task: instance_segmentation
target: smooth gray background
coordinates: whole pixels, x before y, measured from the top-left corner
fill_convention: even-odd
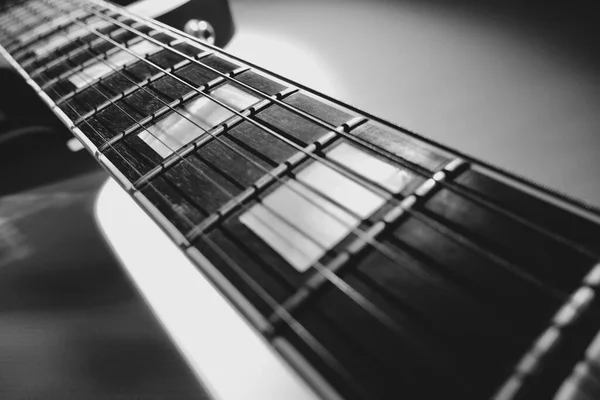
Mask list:
[[[600,190],[598,150],[600,146],[600,81],[598,57],[599,31],[590,2],[528,2],[491,0],[478,2],[454,1],[383,1],[231,0],[231,6],[237,31],[228,49],[236,54],[419,133],[592,203],[600,206]]]

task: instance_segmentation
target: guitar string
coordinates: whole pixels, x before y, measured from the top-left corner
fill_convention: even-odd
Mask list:
[[[87,122],[87,121],[86,120],[86,122]]]
[[[393,193],[381,188],[376,184],[361,176],[356,175],[352,172],[347,172],[344,167],[324,159],[319,155],[309,152],[304,148],[257,122],[251,119],[211,96],[199,90],[185,81],[153,63],[145,58],[141,58],[122,45],[109,38],[92,30],[94,32],[116,46],[132,54],[137,57],[142,61],[152,66],[197,92],[245,120],[294,147],[301,152],[341,173],[347,177],[355,181],[367,181],[373,191],[377,190],[379,195],[384,192],[384,197]],[[528,281],[542,290],[552,293],[552,295],[561,298],[566,295],[557,290],[546,285],[535,277],[509,262],[502,257],[487,250],[482,248],[468,238],[434,220],[412,210],[408,208],[407,213],[418,219],[445,236],[456,242],[473,250],[507,269],[521,278]]]
[[[422,353],[431,353],[431,349],[424,347],[420,342],[416,342],[410,337],[402,333],[402,328],[395,323],[392,319],[383,312],[379,310],[377,306],[372,303],[353,288],[329,271],[325,271],[325,267],[321,264],[317,262],[315,268],[328,279],[335,286],[343,293],[371,315],[383,325],[394,332],[397,335],[402,335],[403,339],[407,341],[413,341],[412,345],[420,348]],[[284,223],[288,224],[293,228],[298,229],[293,224],[285,219],[285,217],[278,215]],[[151,184],[150,184],[156,192],[166,200],[168,200]],[[448,371],[456,371],[453,367],[439,372]],[[181,216],[191,222],[183,213]],[[131,164],[129,165],[135,170],[135,166]],[[452,376],[455,381],[459,377]],[[305,234],[300,229],[298,233]],[[281,314],[274,311],[281,318]],[[436,358],[429,356],[430,360]],[[263,223],[269,222],[262,219]],[[297,248],[300,252],[304,249]],[[261,220],[260,216],[254,216]],[[73,112],[77,112],[74,108]],[[201,173],[203,171],[196,170]],[[306,237],[310,239],[311,236]],[[277,213],[272,210],[271,212]]]
[[[495,263],[515,274],[521,278],[530,282],[542,290],[557,298],[561,299],[565,296],[558,291],[545,285],[535,277],[532,276],[509,262],[503,258],[481,248],[471,241],[456,232],[433,220],[411,210],[407,210],[407,213],[427,224],[434,229],[462,245],[466,246],[490,259]],[[239,112],[224,104],[216,100],[212,96],[200,91],[193,86],[182,80],[178,79],[188,87],[227,109],[231,112],[243,117],[245,119],[251,121]],[[173,78],[175,76],[155,64],[145,59],[140,57],[125,47],[110,40],[120,48],[132,54],[137,58],[145,62]],[[308,152],[303,148],[296,145],[294,146],[305,154]],[[355,176],[350,171],[350,178]],[[317,156],[316,159],[321,160],[321,156]],[[281,139],[280,134],[275,135]],[[263,126],[258,126],[265,130]],[[342,171],[346,167],[342,166]]]
[[[553,239],[575,250],[592,258],[598,258],[600,255],[565,237],[559,232],[555,232],[523,217],[499,205],[485,199],[479,194],[475,192],[471,194],[463,189],[460,185],[442,180],[439,184],[449,190],[453,191],[483,207],[509,218],[545,236]],[[182,57],[217,74],[227,80],[234,82],[248,90],[301,117],[327,130],[335,130],[337,127],[289,104],[277,98],[273,99],[269,95],[214,68],[204,64],[167,44],[163,43],[140,31],[103,14],[95,11],[90,11],[100,18],[105,18],[116,25],[165,48]],[[401,158],[403,167],[408,168],[413,172],[428,178],[429,174],[419,165]],[[340,132],[341,136],[363,147],[368,146],[368,142],[356,136],[346,132]],[[377,149],[377,154],[391,161],[398,161],[386,153],[384,149]],[[141,18],[137,18],[138,22],[145,23]]]
[[[219,247],[206,235],[204,239],[214,251],[220,253],[220,256],[243,280],[270,308],[274,314],[278,315],[296,335],[301,340],[319,356],[331,370],[339,374],[348,386],[359,392],[364,392],[365,390],[362,386],[358,386],[356,381],[346,369],[324,346],[321,342],[314,337],[307,329],[286,310],[281,307],[279,302],[272,297],[259,283],[238,264],[232,261],[226,253]],[[167,201],[169,200],[150,183],[150,185],[157,194]],[[268,332],[260,332],[269,340],[275,339],[269,337]],[[188,224],[194,225],[183,213],[181,217],[188,220]],[[127,160],[126,161],[134,171],[136,167]],[[95,129],[86,120],[91,129]],[[77,113],[76,109],[72,108],[73,112]]]
[[[398,262],[398,253],[391,248],[378,241],[364,232],[345,220],[334,213],[330,212],[315,200],[294,187],[290,187],[291,190],[332,217],[347,228],[349,228],[349,234],[353,234],[372,246],[387,258],[401,268],[418,277],[439,290],[447,291],[447,288],[439,284],[435,283],[436,279],[431,277],[427,271],[420,272],[421,276],[415,271],[411,271]],[[178,111],[165,101],[158,99],[161,103],[180,116],[193,124],[205,133],[210,135],[211,137],[246,159],[267,174],[271,176],[280,183],[284,184],[285,180],[246,155],[223,140],[220,136],[213,133],[200,126]],[[309,190],[321,197],[326,199],[342,210],[350,214],[358,220],[362,218],[354,211],[348,208],[325,193],[309,185],[302,181],[296,181]],[[153,95],[146,86],[142,86],[127,76],[123,70],[118,70],[115,66],[110,64],[106,59],[102,61],[116,73],[123,77],[139,89],[147,93]],[[493,313],[503,318],[497,304],[490,304]],[[321,247],[323,246],[311,237],[309,240]],[[218,186],[219,184],[206,175],[203,175]],[[235,197],[233,194],[227,191],[227,195],[231,198]],[[107,98],[104,94],[100,92],[94,87],[91,87],[96,91]],[[161,132],[165,132],[162,128]]]
[[[600,208],[586,201],[578,199],[545,185],[536,182],[528,178],[510,171],[497,165],[482,160],[433,140],[427,137],[392,123],[365,111],[344,103],[337,99],[316,91],[305,85],[293,82],[289,79],[275,72],[267,70],[255,64],[228,53],[225,50],[204,42],[204,46],[219,53],[279,80],[287,83],[332,103],[368,118],[393,130],[397,130],[417,140],[484,168],[520,184],[562,201],[594,215],[600,218]],[[159,21],[133,14],[126,10],[104,0],[87,0],[114,13],[113,7],[118,9],[122,15],[131,16],[161,28],[166,32],[180,36],[189,37],[195,42],[199,40]]]
[[[356,303],[364,308],[368,312],[385,325],[389,328],[393,330],[398,334],[400,333],[400,328],[390,319],[387,321],[384,320],[388,317],[383,313],[379,312],[376,307],[376,306],[368,304],[366,299],[353,290],[348,286],[345,287],[339,287],[340,291],[341,291],[353,299]],[[335,285],[337,282],[331,282]]]
[[[327,250],[328,249],[322,247],[318,242],[315,242],[313,238],[308,235],[303,231],[298,229],[298,227],[294,226],[289,220],[280,214],[271,210],[277,217],[283,220],[283,222],[289,225],[293,228],[297,230],[300,234],[304,235],[307,239],[311,240],[318,246],[320,246],[323,250]],[[382,312],[378,314],[380,315],[376,315],[373,310],[373,307],[377,307],[373,305],[369,308],[371,309],[366,309],[366,311],[373,315],[376,318],[381,322],[384,323],[381,319]],[[230,193],[225,189],[220,188],[217,183],[213,181],[217,187],[225,192],[233,199],[235,199],[235,196]],[[360,300],[360,302],[364,302],[365,300],[361,298],[359,299],[354,299],[357,304]],[[339,289],[348,295],[348,290],[343,291],[343,288]],[[199,173],[203,174],[203,171],[199,170],[195,168]],[[324,268],[320,263],[318,267]],[[296,248],[301,251],[304,249],[300,248]],[[268,221],[261,220],[263,221],[263,223]],[[79,73],[78,73],[78,75],[83,75]],[[206,177],[210,179],[210,177],[206,176]],[[396,331],[398,331],[398,328],[396,328]],[[86,78],[81,78],[84,79]]]

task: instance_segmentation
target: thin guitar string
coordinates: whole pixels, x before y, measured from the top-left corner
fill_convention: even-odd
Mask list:
[[[375,305],[369,304],[368,300],[361,295],[348,285],[344,283],[344,287],[341,287],[339,283],[341,281],[339,278],[335,278],[338,282],[334,282],[330,277],[324,276],[327,278],[341,291],[350,297],[356,303],[363,308],[390,329],[392,329],[396,334],[400,334],[400,328],[390,319],[383,313],[379,311]],[[283,216],[273,210],[270,210],[287,224],[296,230],[310,240],[313,240],[314,243],[319,246],[319,242],[315,242],[312,238],[293,224]],[[323,269],[325,268],[322,264],[318,263],[316,267],[323,275]],[[222,188],[220,188],[229,194],[234,200],[235,197]],[[267,222],[255,215],[260,221]],[[295,246],[298,250],[303,251],[303,249]],[[203,171],[196,169],[198,172],[203,173]],[[268,229],[272,229],[269,226]],[[327,274],[331,274],[328,271]],[[335,276],[332,273],[331,276]]]
[[[330,212],[323,206],[294,187],[290,187],[290,189],[335,219],[349,229],[349,234],[354,234],[365,242],[371,244],[374,248],[385,256],[399,267],[414,275],[426,280],[427,284],[444,291],[448,290],[439,284],[435,283],[426,271],[420,273],[426,276],[421,276],[415,271],[411,271],[397,261],[398,254],[389,247],[369,236],[363,231],[357,228],[353,225],[335,214]],[[160,102],[183,118],[191,122],[197,127],[218,141],[245,158],[259,168],[282,184],[286,183],[284,179],[272,173],[272,171],[266,168],[221,139],[220,135],[215,135],[197,124],[181,113],[166,102],[159,99]],[[302,181],[296,181],[314,193],[328,200],[335,205],[358,219],[362,218],[353,211],[321,191]],[[147,86],[141,86],[123,72],[112,65],[105,59],[103,62],[115,72],[129,81],[134,85],[147,93],[152,94],[147,88]],[[326,251],[328,250],[313,238],[308,239]],[[489,305],[494,311],[495,314],[500,314],[496,304]],[[215,184],[219,189],[223,191],[219,184],[208,176],[203,175]],[[227,190],[227,195],[232,198],[236,197]],[[108,99],[104,94],[96,90],[100,94]],[[197,169],[192,163],[192,168]],[[166,133],[164,129],[159,129]],[[198,170],[198,172],[203,173],[203,171]],[[132,120],[134,118],[128,115]],[[183,160],[187,161],[187,157]]]
[[[442,180],[439,184],[449,190],[454,191],[466,198],[492,211],[496,212],[521,224],[543,235],[562,243],[576,251],[593,258],[598,258],[598,254],[563,236],[558,232],[554,232],[548,229],[528,220],[501,206],[485,199],[478,193],[469,193],[460,185]],[[109,20],[116,25],[155,43],[196,64],[204,67],[224,78],[241,86],[278,105],[323,128],[330,130],[336,130],[335,126],[276,98],[272,99],[269,95],[251,86],[200,62],[165,43],[158,41],[150,36],[99,12],[92,10],[91,12],[98,17]],[[401,164],[415,173],[426,177],[430,176],[420,165],[403,159]],[[368,142],[344,131],[340,135],[362,146],[368,146]],[[377,153],[389,160],[398,161],[378,149]],[[140,18],[132,18],[139,23],[148,23]]]
[[[561,292],[553,288],[547,286],[535,277],[530,275],[520,268],[513,265],[502,257],[481,248],[469,239],[437,222],[408,208],[406,212],[413,216],[454,241],[473,250],[491,260],[525,280],[556,297],[563,298],[564,296]],[[294,147],[301,152],[339,172],[354,181],[366,181],[368,185],[362,184],[364,186],[371,186],[372,191],[377,191],[385,193],[384,197],[392,193],[365,178],[346,171],[344,166],[339,167],[337,163],[332,163],[318,155],[310,152],[286,138],[235,110],[194,87],[181,79],[150,61],[144,58],[140,58],[140,60],[152,66],[185,85],[200,94],[245,120]],[[130,50],[104,35],[92,30],[97,35],[112,43],[116,46],[138,57]]]
[[[425,222],[433,228],[449,237],[455,241],[470,248],[487,257],[492,259],[495,263],[517,275],[522,279],[524,279],[537,286],[546,292],[551,292],[550,294],[555,297],[561,298],[563,296],[558,292],[552,292],[552,288],[546,287],[543,283],[539,282],[536,278],[525,273],[517,267],[512,265],[502,258],[481,249],[465,238],[459,237],[456,233],[451,231],[444,226],[419,214],[413,213],[410,209],[408,213]],[[213,98],[205,93],[200,91],[191,85],[184,81],[181,81],[193,90],[212,100]],[[141,60],[146,61],[123,46],[119,45],[118,46]],[[173,76],[171,73],[167,73],[161,68],[155,68],[166,74],[166,75]],[[229,107],[225,107],[236,114],[241,115],[237,110],[233,110]],[[146,62],[154,67],[156,65],[150,62]]]
[[[440,184],[450,190],[456,191],[463,196],[484,206],[515,220],[520,223],[556,240],[563,243],[577,251],[589,255],[594,256],[591,252],[579,245],[555,233],[548,232],[546,229],[528,221],[482,198],[476,194],[473,196],[456,185],[441,180]],[[92,11],[97,17],[113,19],[113,24],[135,33],[139,36],[149,39],[157,43],[162,47],[168,49],[181,56],[199,65],[202,65],[195,60],[169,46],[157,41],[148,35],[141,33],[135,29],[123,24],[118,21],[99,13]],[[287,104],[276,99],[270,100],[294,112],[302,117],[327,128],[331,128],[328,123],[325,123],[310,115]],[[268,98],[266,94],[218,71],[211,67],[205,66],[210,70],[229,80],[237,83],[263,97]],[[406,167],[405,163],[413,164],[414,166],[408,166],[408,169],[423,168],[407,161],[400,163]],[[355,141],[358,139],[354,136],[348,135],[344,132],[339,133]],[[427,174],[420,171],[413,171],[416,173],[427,177]],[[385,154],[378,154],[385,156]]]
[[[361,386],[357,386],[356,382],[345,368],[309,331],[286,310],[281,307],[279,303],[248,274],[241,266],[229,259],[229,256],[220,249],[207,234],[204,240],[216,252],[221,253],[220,256],[252,289],[271,309],[273,313],[279,316],[301,340],[305,342],[328,366],[342,377],[346,382],[349,385],[359,392],[365,392]],[[158,190],[150,182],[150,185],[157,194],[167,200],[162,193]],[[182,218],[187,219],[189,224],[192,224],[185,215],[181,215]],[[137,170],[134,166],[126,160],[124,161],[129,163],[132,169]],[[90,128],[95,130],[89,123]],[[265,331],[260,333],[266,335]],[[71,109],[77,113],[75,109]]]
[[[512,265],[503,258],[482,249],[466,238],[461,236],[459,237],[456,232],[449,229],[443,225],[415,213],[411,210],[408,210],[408,214],[412,215],[439,232],[483,255],[491,259],[497,264],[501,264],[506,269],[535,285],[545,291],[553,290],[556,295],[561,296],[558,291],[547,287],[535,277],[525,273],[519,268]],[[250,119],[242,115],[238,112],[234,110],[233,112],[248,121],[271,134],[283,139],[279,135]],[[190,87],[195,91],[200,92],[190,85],[178,78],[173,76],[170,72],[166,74],[170,76]],[[201,93],[203,96],[213,100],[212,97],[204,93]],[[350,178],[356,181],[357,179],[350,174]],[[151,65],[155,65],[147,60],[143,60]],[[308,155],[312,158],[319,159],[311,154]],[[96,13],[97,15],[107,19],[107,17]],[[300,149],[303,153],[307,154],[305,150]],[[165,72],[161,67],[157,69]],[[218,104],[222,105],[219,101],[214,101]],[[133,32],[128,26],[126,29]],[[231,110],[227,105],[226,108]],[[373,182],[368,181],[371,185]],[[109,41],[114,42],[110,38]],[[165,47],[161,43],[161,47]]]
[[[132,120],[133,120],[133,119],[132,118]]]
[[[87,121],[86,120],[86,122],[87,122]]]
[[[314,267],[327,279],[342,292],[346,294],[350,298],[358,305],[362,307],[366,311],[375,317],[381,323],[389,329],[399,335],[401,334],[401,330],[395,322],[376,307],[354,289],[348,285],[339,278],[329,271],[325,271],[323,266],[319,263]],[[296,228],[295,226],[287,221],[280,215],[279,217],[285,221],[283,222],[290,224],[291,228]],[[417,343],[412,343],[418,346],[421,344]],[[430,349],[424,349],[426,353]],[[410,340],[410,338],[405,337],[405,339]],[[423,349],[422,344],[420,347]],[[300,231],[298,232],[302,233],[304,232]]]
[[[202,127],[180,112],[169,103],[162,100],[163,99],[157,99],[165,106],[200,129],[205,134],[209,134],[211,137],[246,159],[264,172],[283,184],[285,180],[277,176],[270,170],[257,162],[231,145],[224,141],[221,137]],[[338,202],[325,193],[302,181],[296,181],[300,184],[321,197],[325,198],[332,203],[357,219],[361,218],[357,213]],[[294,188],[290,188],[320,209],[331,216],[339,222],[346,225],[349,229],[355,226],[347,222],[340,217],[330,212],[323,206],[310,197]],[[101,61],[116,73],[125,78],[139,89],[144,91],[149,94],[154,95],[146,86],[142,86],[127,76],[124,72],[113,65],[106,60]],[[92,88],[108,100],[114,105],[114,101],[103,93],[90,85],[86,87]],[[357,230],[357,232],[352,231],[350,232],[359,235],[364,235],[367,233]],[[135,124],[137,119],[125,113]],[[226,192],[231,198],[236,197],[232,193]],[[167,133],[165,129],[160,128],[161,132]],[[187,158],[179,158],[187,163]],[[217,186],[219,184],[213,181]],[[123,110],[117,105],[119,109]]]
[[[327,279],[343,293],[347,295],[351,299],[358,305],[377,319],[381,323],[397,335],[401,335],[406,340],[413,341],[413,345],[420,347],[424,353],[430,352],[429,349],[424,349],[424,346],[419,343],[415,343],[411,338],[403,334],[401,329],[395,322],[368,300],[354,289],[334,274],[328,271],[322,264],[318,263],[314,266]],[[293,228],[298,229],[292,223],[286,220],[283,216],[279,215],[283,222],[289,225]],[[152,185],[151,185],[158,194],[163,195]],[[275,314],[282,317],[280,313],[274,310]],[[255,215],[260,221],[261,217]],[[299,233],[304,234],[301,230],[298,230]],[[135,166],[131,165],[134,170],[136,170]],[[187,219],[185,215],[180,216]],[[296,249],[302,251],[301,247]],[[261,220],[264,223],[268,221]],[[72,110],[77,113],[75,109]],[[306,237],[310,239],[311,236]],[[198,172],[203,172],[198,170]]]
[[[111,69],[115,69],[113,68],[111,67]],[[137,84],[136,86],[138,86]],[[108,63],[107,62],[107,64],[108,64]],[[309,236],[309,238],[310,238],[310,237]]]

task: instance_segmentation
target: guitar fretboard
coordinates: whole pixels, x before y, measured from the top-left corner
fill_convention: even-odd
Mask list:
[[[36,0],[14,3],[0,12],[0,50],[88,149],[282,355],[326,397],[335,392],[345,398],[389,399],[446,397],[472,399],[550,398],[573,369],[600,328],[596,291],[600,281],[600,213],[595,208],[533,184],[277,76],[155,22],[99,0]]]

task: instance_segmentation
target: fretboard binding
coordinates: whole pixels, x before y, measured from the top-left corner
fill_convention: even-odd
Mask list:
[[[243,115],[242,118],[244,117]],[[160,46],[160,43],[159,44]],[[209,97],[210,97],[210,96],[209,95]],[[285,104],[285,103],[284,102],[284,104]],[[227,107],[226,106],[226,108],[227,108]]]
[[[281,102],[276,102],[279,103],[281,106],[281,104],[287,109],[291,109],[292,111],[296,111],[296,109],[292,107],[291,107],[285,103]],[[315,120],[315,118],[309,115],[309,119],[314,120]],[[256,89],[252,88],[249,88],[255,92],[258,92]],[[351,139],[355,140],[355,142],[357,138],[352,136]],[[300,115],[306,113],[301,113],[295,112]],[[259,94],[263,96],[262,92],[259,92]],[[365,145],[364,141],[360,144]],[[185,56],[187,56],[181,53],[180,53],[181,55]],[[301,116],[305,117],[307,116],[303,115]],[[236,82],[238,81],[236,80],[235,80]],[[327,124],[324,125],[327,126]],[[217,72],[219,71],[214,71]]]
[[[273,103],[309,121],[322,128],[329,130],[336,130],[335,126],[312,115],[298,108],[284,102],[276,98]],[[210,66],[202,65],[202,66],[232,82],[237,84],[257,95],[264,98],[270,98],[267,94],[245,83],[235,79],[225,74]],[[376,151],[380,156],[397,161],[397,157],[394,157],[378,148],[375,148],[366,141],[343,131],[342,136],[348,140]],[[175,49],[173,49],[147,35],[137,31],[120,23],[115,23],[119,26],[121,26],[138,35],[170,50],[176,54],[194,62],[195,60],[187,55]],[[419,167],[405,160],[402,160],[403,165],[410,164],[409,168],[414,169]],[[153,21],[146,21],[134,15],[131,15],[132,18],[142,22],[153,23]],[[102,14],[94,12],[98,16],[103,18]],[[225,53],[217,48],[213,48],[223,54]]]
[[[303,147],[260,123],[242,114],[238,111],[217,99],[199,90],[182,79],[164,69],[146,58],[138,58],[142,61],[154,67],[183,84],[222,107],[239,116],[253,125],[288,144],[300,151],[304,151]],[[394,195],[378,183],[360,176],[355,175],[347,171],[342,167],[322,157],[315,154],[309,154],[310,157],[340,173],[349,179],[354,181],[360,185],[367,187],[375,193],[383,196]],[[137,55],[105,35],[93,30],[97,35],[104,38],[119,48],[137,57]],[[248,86],[241,82],[234,80],[225,74],[215,70],[218,74],[226,79],[244,87]],[[144,34],[138,35],[166,48],[164,44]],[[186,55],[175,50],[172,51],[190,60],[196,61]],[[264,93],[258,91],[261,97],[268,96]],[[102,14],[94,12],[100,17]],[[253,88],[251,90],[255,92],[257,90]],[[329,124],[324,125],[329,127]]]
[[[128,189],[133,192],[134,187],[129,183],[128,179],[123,176],[117,167],[116,167],[104,156],[98,152],[95,152],[96,156],[100,159],[102,164],[106,167],[107,166],[112,166],[112,168],[111,173],[117,176],[122,185],[129,185]],[[446,184],[445,179],[448,176],[437,175],[439,179],[431,185],[431,181],[427,181],[425,185],[421,188],[419,192],[424,196],[429,196],[433,193],[436,188],[435,186],[439,183],[443,187],[447,187],[443,185]],[[73,126],[72,121],[68,118],[66,116],[63,112],[54,105],[53,109],[59,116],[61,118],[67,122],[69,127],[72,129],[77,136],[86,139],[82,132]],[[182,247],[186,247],[189,246],[189,242],[187,242],[186,237],[179,233],[185,231],[180,231],[176,228],[172,226],[172,229],[177,232],[178,232],[179,238],[178,244]],[[160,213],[153,204],[151,209],[149,204],[142,204],[146,209],[151,211],[155,220],[158,215],[164,218],[162,219],[167,219],[164,215]],[[52,102],[48,96],[39,90],[39,86],[34,82],[30,78],[28,82],[33,88],[35,84],[38,88],[37,92],[38,91],[42,97],[44,101],[50,104]],[[400,217],[402,213],[400,213],[398,205],[395,209],[395,214],[389,214],[385,217],[392,223],[396,219]],[[357,252],[364,248],[367,244],[364,240],[361,246],[356,240],[351,248],[350,252]],[[236,113],[236,117],[232,118],[239,122],[247,120],[243,117],[250,117],[252,114],[244,112]],[[334,275],[322,276],[321,275],[321,279],[327,279],[327,282],[331,282],[334,285],[336,285],[335,280],[340,278],[333,274]],[[266,336],[271,338],[275,337],[272,334],[272,329],[266,328],[260,331]],[[372,314],[383,324],[389,327],[384,320],[379,319],[379,315],[373,314],[371,308],[367,311]],[[297,321],[294,320],[294,317],[290,316],[290,318],[285,321],[288,325],[293,324],[297,324]],[[247,304],[247,299],[237,299],[236,304],[244,303]],[[299,152],[300,156],[304,160],[309,158],[309,155]],[[376,230],[373,230],[373,232],[366,232],[373,234],[372,238],[375,239],[378,235]],[[202,237],[203,239],[206,235],[204,232],[199,234],[197,238]],[[382,230],[385,226],[382,221],[379,225]],[[279,94],[275,96],[278,99],[285,97]],[[94,148],[88,143],[86,143],[89,150],[90,149]],[[243,279],[246,281],[253,279],[250,277],[246,276],[247,279]],[[135,192],[137,196],[141,196],[140,192]],[[164,221],[158,222],[164,226]],[[204,96],[206,97],[212,100],[211,96]],[[340,286],[336,286],[341,290],[344,290]],[[23,71],[20,71],[21,74],[27,74]],[[193,250],[189,250],[188,253],[193,253]],[[355,300],[358,302],[362,301],[362,299]],[[132,133],[134,131],[130,130],[128,133]],[[119,137],[121,139],[125,136],[123,135]],[[165,112],[169,111],[168,106],[167,108]],[[187,218],[188,223],[192,223]],[[331,263],[327,265],[331,268]],[[221,81],[226,80],[223,77]],[[393,327],[390,327],[390,330],[393,330]],[[171,159],[175,160],[175,156]],[[185,161],[185,157],[181,159]],[[387,223],[389,221],[383,220]],[[358,304],[363,305],[362,302]],[[208,237],[205,239],[210,240]],[[144,82],[145,85],[148,82]],[[181,239],[183,236],[183,242]],[[325,280],[321,281],[325,283]],[[277,315],[280,313],[274,313]],[[318,355],[322,357],[320,353]],[[195,92],[193,95],[196,96]],[[152,117],[155,118],[154,114]],[[114,99],[111,103],[115,101]],[[184,156],[188,154],[187,152]],[[145,201],[147,199],[144,197]],[[244,268],[239,268],[242,270]],[[374,307],[377,309],[377,306]],[[121,175],[119,178],[119,174]],[[164,196],[161,197],[165,198]],[[322,273],[324,272],[319,271]],[[342,266],[342,264],[339,265]],[[163,76],[165,75],[160,75]],[[233,80],[236,81],[238,80]],[[129,93],[131,92],[126,92]],[[61,114],[58,113],[63,113]],[[338,135],[341,136],[343,135]],[[435,174],[434,177],[435,179]],[[309,345],[310,347],[310,342]]]
[[[539,287],[545,291],[549,291],[554,296],[560,297],[561,295],[546,287],[537,280],[528,274],[524,274],[514,265],[502,257],[482,248],[471,240],[467,238],[450,231],[440,224],[418,213],[410,213],[415,217],[451,239],[474,250],[499,264],[505,268]],[[350,179],[362,185],[367,187],[376,193],[385,197],[394,194],[376,183],[362,177],[356,176],[334,163],[332,163],[313,153],[309,153],[308,156],[330,167]],[[293,142],[261,124],[245,116],[223,103],[204,93],[201,94],[249,122],[272,135],[289,144],[298,150],[303,152],[306,150]],[[194,90],[198,90],[179,78],[165,71],[170,76],[185,84]],[[144,62],[156,67],[162,71],[163,69],[148,60],[144,59]],[[106,35],[99,34],[102,38]],[[157,43],[164,47],[163,43]],[[108,40],[114,43],[114,41],[107,39]],[[119,47],[123,47],[115,43]]]
[[[227,56],[239,62],[243,62],[255,70],[267,73],[280,80],[294,85],[300,89],[307,92],[320,97],[332,103],[356,113],[361,114],[366,118],[411,137],[445,152],[486,169],[506,178],[512,179],[519,183],[531,188],[535,188],[546,195],[559,199],[575,207],[585,211],[597,217],[600,217],[600,208],[588,202],[573,197],[557,190],[533,181],[528,178],[513,172],[509,171],[502,167],[479,159],[469,154],[455,149],[426,137],[413,131],[390,122],[377,116],[336,99],[323,93],[318,93],[313,89],[300,83],[293,83],[285,77],[275,72],[267,70],[249,61],[243,60],[235,55],[229,54],[223,50],[213,45],[203,43],[203,45],[219,53]],[[151,23],[159,27],[168,32],[174,32],[186,37],[191,40],[197,40],[184,32],[180,32],[169,26],[158,21],[154,21],[144,17],[134,16],[139,20]],[[112,8],[111,4],[106,4],[106,7]],[[98,0],[89,0],[96,2]]]

